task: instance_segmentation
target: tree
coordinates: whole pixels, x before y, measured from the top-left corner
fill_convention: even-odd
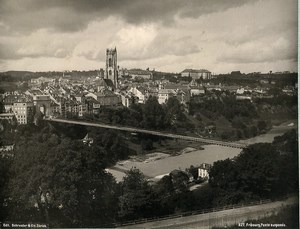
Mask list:
[[[149,150],[153,149],[153,143],[151,139],[142,139],[141,142],[141,146],[143,150]]]
[[[0,113],[4,113],[5,112],[5,108],[1,100],[0,103]]]
[[[158,215],[172,214],[173,213],[175,209],[176,203],[174,203],[175,191],[172,180],[171,176],[167,175],[166,175],[156,183],[153,187],[153,197],[150,198],[154,201],[155,210],[156,208],[155,213]]]
[[[162,107],[158,102],[157,98],[152,96],[150,96],[143,107],[143,127],[153,129],[163,129],[164,125],[163,126],[164,122],[165,113]]]
[[[196,179],[198,178],[198,168],[193,166],[192,164],[190,167],[191,168],[186,169],[188,173],[189,172],[191,175],[192,173],[193,178]]]
[[[123,219],[128,220],[142,218],[146,217],[152,214],[151,210],[150,187],[147,181],[143,175],[138,169],[133,168],[129,171],[128,171],[122,183],[122,194],[119,198],[119,211],[118,213],[120,218]]]
[[[258,120],[257,127],[260,132],[261,132],[265,130],[266,130],[267,126],[266,122],[262,120],[260,120],[259,122]]]
[[[250,132],[253,137],[257,135],[257,127],[255,126],[251,126],[250,128]]]
[[[104,132],[101,129],[89,128],[90,135],[94,140],[94,142],[91,148],[100,151],[100,149],[103,154],[102,155],[102,162],[107,166],[111,165],[117,161],[118,160],[127,158],[129,154],[128,146],[127,145],[122,138],[122,136],[120,133],[113,130],[108,130]]]
[[[173,184],[174,190],[177,192],[184,192],[188,190],[187,188],[187,184],[189,180],[189,176],[188,175],[185,171],[177,170],[173,170],[170,174],[171,179]]]
[[[238,139],[242,138],[242,132],[240,130],[236,130],[236,136]]]
[[[6,219],[8,214],[8,210],[7,201],[9,197],[9,193],[7,191],[7,187],[9,180],[9,170],[11,163],[11,158],[5,157],[0,157],[0,200],[0,219],[2,222]],[[1,147],[1,143],[0,141],[0,145]]]
[[[234,160],[226,159],[226,160],[214,162],[213,166],[210,171],[209,176],[209,182],[212,186],[213,187],[222,189],[230,191],[233,191],[237,189],[237,183],[236,178],[238,173],[238,169]]]
[[[239,177],[240,189],[245,192],[249,192],[256,196],[267,198],[271,195],[274,190],[277,180],[279,176],[278,172],[279,160],[279,154],[275,147],[271,144],[265,143],[261,143],[259,144],[255,144],[248,147],[236,158],[236,162],[239,167]]]
[[[297,139],[298,134],[296,130],[294,129],[293,129],[283,134],[285,135],[275,137],[273,143],[273,145],[275,145],[279,151],[285,154],[297,154],[298,150],[298,137]]]
[[[104,171],[100,149],[96,150],[83,145],[81,142],[76,142],[66,138],[57,141],[57,136],[52,135],[49,140],[42,143],[38,143],[29,138],[26,145],[16,151],[14,160],[11,169],[11,178],[9,182],[9,188],[11,200],[9,203],[11,209],[10,214],[10,219],[22,221],[31,221],[48,222],[52,226],[76,227],[89,226],[95,226],[110,222],[115,219],[115,215],[117,203],[116,190],[116,184],[112,176]]]
[[[278,87],[274,87],[274,88],[269,89],[268,93],[271,95],[274,95],[272,96],[277,97],[281,95],[282,93],[282,89]]]
[[[294,193],[298,192],[299,183],[298,170],[298,164],[299,160],[298,151],[299,153],[298,146],[298,132],[294,129],[282,135],[274,138],[273,144],[279,152],[280,156],[279,160],[284,163],[279,163],[278,167],[279,173],[278,171],[279,176],[278,183],[276,190],[276,192],[280,194],[289,193]],[[283,189],[278,187],[286,187]]]
[[[166,112],[165,119],[165,126],[172,126],[170,127],[176,128],[176,127],[179,122],[179,121],[184,120],[185,117],[181,109],[181,105],[177,99],[176,97],[172,97],[168,99],[165,108]]]

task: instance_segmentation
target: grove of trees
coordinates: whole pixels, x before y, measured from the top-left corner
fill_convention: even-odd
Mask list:
[[[170,130],[175,131],[179,128],[185,127],[188,122],[183,112],[183,107],[176,98],[172,97],[168,100],[166,104],[159,104],[157,98],[150,96],[144,104],[132,104],[129,108],[125,107],[119,108],[109,108],[109,107],[101,109],[100,115],[88,115],[83,118],[89,120],[98,121],[106,123],[110,123],[116,125],[123,125],[136,127],[149,129],[162,130]]]

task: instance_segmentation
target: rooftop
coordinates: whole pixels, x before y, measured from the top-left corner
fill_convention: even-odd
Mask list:
[[[191,73],[211,73],[211,72],[205,69],[198,69],[200,70],[194,69],[186,69],[181,72],[182,73],[186,72]]]

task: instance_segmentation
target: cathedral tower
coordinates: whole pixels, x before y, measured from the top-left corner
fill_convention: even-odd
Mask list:
[[[117,52],[116,48],[112,49],[107,49],[106,52],[106,64],[105,79],[110,79],[113,83],[116,88],[118,87],[118,73],[117,56]]]

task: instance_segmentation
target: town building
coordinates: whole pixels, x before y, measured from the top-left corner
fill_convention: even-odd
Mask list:
[[[58,103],[56,103],[52,101],[50,106],[51,114],[50,116],[56,116],[54,117],[61,115],[62,111],[61,113],[61,105]]]
[[[232,85],[225,85],[227,86],[224,86],[221,88],[225,91],[229,91],[227,92],[234,93],[235,94],[240,88],[240,86]]]
[[[172,84],[164,84],[166,85],[161,84],[160,87],[161,89],[158,90],[158,102],[161,104],[166,103],[167,100],[171,97],[176,97],[180,103],[185,104],[189,101],[190,101],[190,88],[188,85]]]
[[[34,111],[34,107],[32,102],[14,102],[12,110],[16,117],[18,124],[23,124],[32,123],[33,121]]]
[[[25,102],[30,101],[30,98],[28,96],[12,94],[7,94],[9,95],[6,95],[4,99],[2,101],[6,113],[12,113],[13,111],[13,104],[16,102]]]
[[[157,87],[149,86],[147,90],[147,94],[149,98],[150,96],[158,98],[158,88]]]
[[[13,113],[1,113],[0,116],[0,120],[7,120],[10,124],[12,122],[15,117],[15,114]]]
[[[145,103],[148,98],[148,96],[147,89],[145,87],[141,86],[135,86],[131,88],[130,91],[134,96],[138,98],[138,103]]]
[[[101,92],[99,91],[105,90],[109,90],[114,91],[116,88],[112,80],[110,79],[98,79],[94,82],[96,89],[96,91]]]
[[[100,112],[100,102],[95,99],[92,97],[87,97],[85,103],[86,101],[86,112],[90,114],[99,114]]]
[[[163,104],[166,103],[166,102],[169,98],[174,96],[176,95],[176,91],[173,89],[160,89],[158,92],[158,100],[159,104]]]
[[[211,165],[206,163],[203,163],[199,166],[198,171],[198,177],[202,178],[203,179],[209,179],[209,172],[212,166]]]
[[[190,86],[190,90],[191,96],[194,96],[201,95],[205,94],[205,88],[202,86]]]
[[[201,79],[199,78],[206,79],[211,79],[211,72],[205,69],[195,70],[197,69],[186,69],[181,72],[181,77],[192,77],[194,79]]]
[[[10,113],[12,112],[13,104],[14,102],[18,100],[18,96],[12,95],[8,95],[2,100],[3,106],[4,104],[4,109],[6,113]]]
[[[30,84],[33,85],[42,85],[44,83],[48,83],[53,81],[53,79],[49,78],[47,78],[42,76],[38,78],[34,78],[30,80]]]
[[[127,72],[125,74],[132,77],[132,79],[136,79],[138,78],[145,79],[149,80],[153,78],[152,72],[147,70],[137,69],[129,69],[131,70],[127,70]]]
[[[122,93],[120,94],[121,98],[121,101],[123,106],[128,107],[132,104],[132,101],[135,100],[131,98],[133,97],[128,94],[124,94]]]
[[[79,93],[79,94],[74,95],[75,100],[79,102],[84,102],[85,98],[85,97],[83,93]]]
[[[111,91],[107,90],[104,90],[104,91],[96,93],[94,94],[97,96],[97,100],[100,104],[100,106],[115,106],[119,104],[121,102],[118,96]]]
[[[97,96],[96,93],[90,92],[85,95],[86,98],[91,97],[95,99],[96,100],[97,100]]]
[[[173,84],[169,83],[162,86],[163,89],[167,89],[180,90],[189,90],[189,86],[187,85],[177,84]]]
[[[180,90],[176,90],[176,97],[178,101],[182,104],[185,104],[190,101],[190,92],[191,91],[182,89]]]
[[[44,93],[38,88],[34,88],[27,90],[25,93],[25,94],[33,97],[35,95],[41,95]]]
[[[83,117],[85,113],[86,115],[87,112],[87,105],[84,103],[79,103],[78,108],[78,115],[79,117]]]
[[[222,91],[222,90],[221,86],[217,85],[210,85],[208,84],[204,86],[206,91]]]

